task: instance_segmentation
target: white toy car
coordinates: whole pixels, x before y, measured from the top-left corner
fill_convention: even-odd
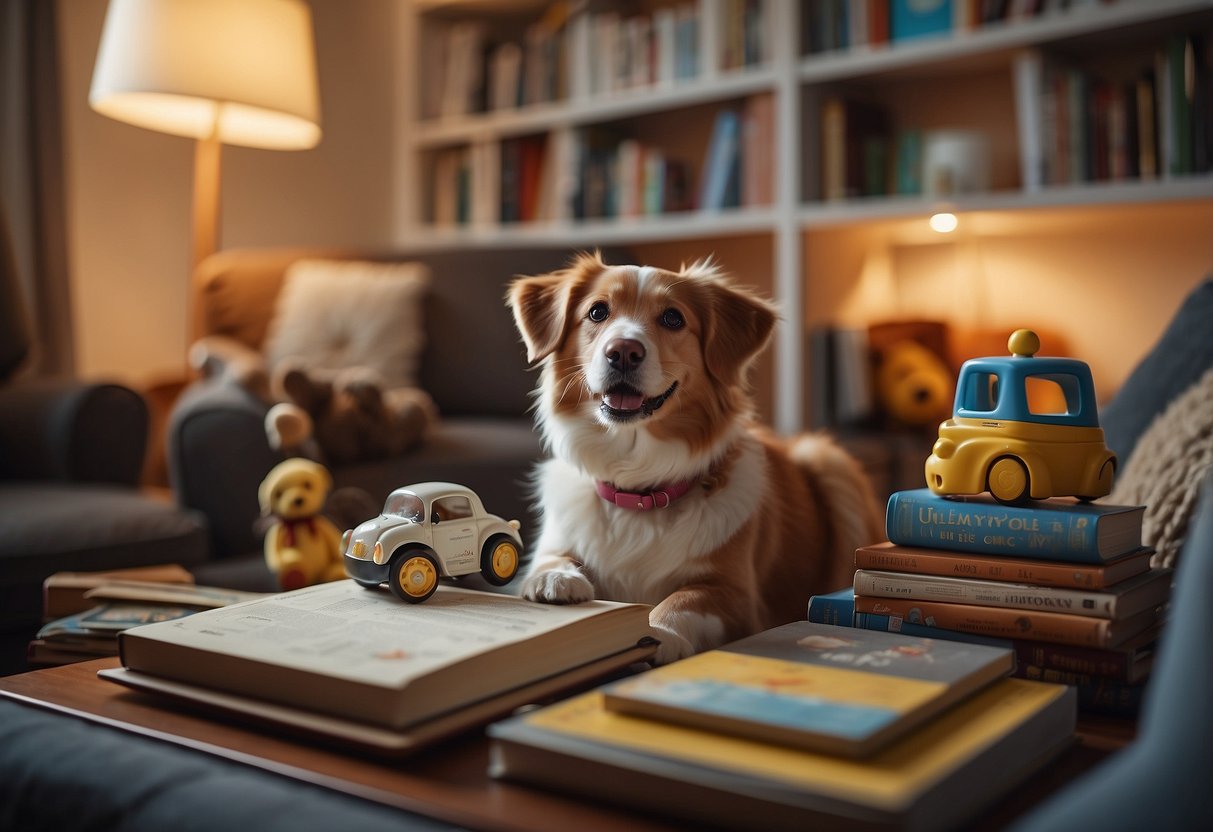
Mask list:
[[[369,588],[387,582],[392,592],[404,601],[420,603],[435,593],[440,577],[455,577],[478,572],[490,583],[501,587],[513,579],[519,569],[522,547],[518,520],[507,521],[485,511],[477,494],[465,486],[443,482],[423,482],[394,490],[387,498],[382,515],[345,532],[343,540],[345,572],[359,584]]]

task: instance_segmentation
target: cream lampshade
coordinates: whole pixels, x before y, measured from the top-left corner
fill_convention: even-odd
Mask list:
[[[138,126],[198,140],[195,165],[194,265],[217,249],[219,205],[219,149],[221,142],[265,149],[300,150],[314,147],[321,138],[318,87],[310,8],[301,0],[110,0],[89,95],[91,108],[109,117]]]

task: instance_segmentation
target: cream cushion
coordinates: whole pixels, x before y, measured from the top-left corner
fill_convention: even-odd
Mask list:
[[[417,386],[418,365],[425,341],[423,304],[430,278],[427,267],[418,263],[381,263],[351,260],[304,259],[295,262],[287,269],[283,289],[277,297],[264,348],[267,364],[272,367],[285,360],[313,371],[364,367],[378,372],[385,389]]]

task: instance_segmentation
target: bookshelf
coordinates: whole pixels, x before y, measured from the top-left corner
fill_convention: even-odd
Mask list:
[[[668,0],[607,4],[522,0],[491,4],[472,0],[413,0],[404,4],[399,33],[404,76],[420,80],[402,90],[397,123],[401,146],[399,240],[407,248],[647,246],[684,242],[699,247],[729,238],[759,239],[770,245],[771,289],[786,313],[774,347],[772,421],[781,433],[806,426],[803,397],[806,286],[830,276],[810,273],[805,249],[827,231],[934,214],[1081,210],[1089,207],[1213,200],[1213,161],[1203,157],[1182,168],[1144,176],[1106,161],[1109,150],[1099,142],[1102,169],[1060,177],[1024,175],[1029,143],[1049,141],[1022,113],[1039,111],[1050,90],[1035,90],[1026,111],[1020,66],[1026,55],[1036,55],[1047,74],[1056,66],[1094,88],[1106,75],[1119,85],[1156,68],[1173,39],[1191,36],[1213,51],[1213,0],[1142,0],[986,3],[950,0],[946,31],[876,43],[851,43],[865,31],[880,40],[877,7],[895,5],[869,0]],[[895,158],[901,131],[928,133],[956,126],[983,134],[988,143],[988,180],[980,191],[897,193]],[[855,97],[883,111],[889,124],[879,193],[862,196],[827,194],[823,113],[827,102]],[[762,135],[769,179],[760,192],[706,211],[696,206],[719,112],[733,109],[748,128],[747,104],[762,97],[771,101]],[[661,155],[667,167],[680,163],[687,193],[677,210],[658,210],[612,182],[610,196],[591,210],[573,204],[591,158],[582,144],[570,162],[567,144],[588,137],[607,146],[604,169],[615,171],[617,147],[626,142],[628,159]],[[636,42],[654,44],[650,57],[675,41],[664,27],[685,15],[695,17],[696,71],[683,74],[656,58],[631,61]],[[502,207],[519,180],[519,170],[503,171],[503,149],[529,144],[541,163],[565,170],[521,175],[544,181],[531,207]],[[549,44],[546,93],[527,86],[528,57],[542,38],[567,39],[563,54]],[[856,14],[864,20],[832,43],[821,44],[822,14]],[[477,57],[451,58],[455,30],[478,42]],[[522,91],[501,107],[500,69],[513,63],[520,80],[503,88]],[[1205,82],[1213,80],[1212,56],[1196,56]],[[1003,5],[1003,19],[981,21],[982,8]],[[1208,105],[1192,116],[1210,131]],[[469,64],[481,66],[480,81],[466,82]],[[616,15],[607,27],[597,26],[608,10]],[[498,46],[515,42],[514,56]],[[602,54],[624,56],[611,64]],[[734,57],[749,42],[744,59]]]

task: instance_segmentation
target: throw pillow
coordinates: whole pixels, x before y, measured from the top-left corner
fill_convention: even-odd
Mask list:
[[[1191,386],[1213,363],[1213,279],[1209,278],[1196,287],[1188,296],[1157,343],[1132,372],[1112,401],[1101,410],[1101,421],[1107,446],[1117,454],[1122,463],[1130,457],[1142,433],[1173,399]]]
[[[353,367],[366,367],[378,373],[386,389],[417,386],[418,365],[425,340],[423,301],[429,284],[429,272],[423,264],[305,259],[290,265],[277,301],[264,348],[268,366],[273,367],[288,359],[311,370],[337,371]]]
[[[1140,437],[1132,454],[1117,477],[1112,492],[1105,501],[1112,504],[1144,504],[1146,508],[1143,524],[1143,542],[1157,550],[1152,565],[1174,567],[1185,539],[1204,475],[1213,468],[1213,368],[1209,368],[1196,383],[1174,400]]]

